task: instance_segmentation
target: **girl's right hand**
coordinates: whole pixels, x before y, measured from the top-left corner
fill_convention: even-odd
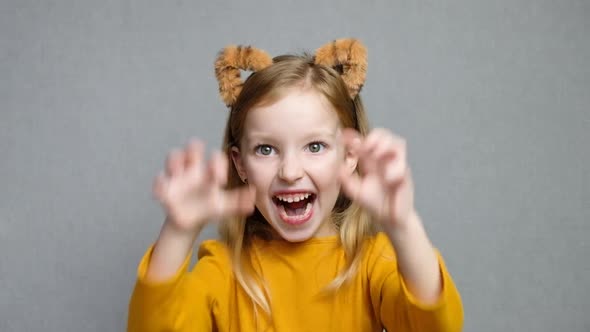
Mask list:
[[[169,155],[166,162],[166,169],[155,179],[153,190],[155,197],[159,200],[167,215],[166,222],[178,230],[189,232],[199,232],[204,225],[212,220],[227,217],[241,215],[248,215],[254,211],[255,191],[247,187],[236,188],[229,190],[225,189],[227,181],[228,165],[228,158],[217,150],[208,161],[204,158],[204,143],[198,140],[192,140],[183,150],[175,149]]]

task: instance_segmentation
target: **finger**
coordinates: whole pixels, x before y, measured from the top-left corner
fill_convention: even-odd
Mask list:
[[[209,171],[211,176],[211,180],[215,183],[221,186],[225,186],[227,183],[228,161],[226,156],[220,151],[215,151],[212,155],[209,164]]]
[[[357,154],[358,149],[361,144],[362,140],[363,139],[361,134],[355,130],[350,128],[343,128],[342,131],[341,137],[341,141],[344,146],[346,150],[350,151],[352,153]]]
[[[202,161],[203,157],[204,147],[204,143],[197,139],[191,139],[188,144],[185,150],[186,152],[186,167],[189,168],[199,166]]]
[[[373,154],[378,153],[377,150],[381,151],[385,147],[393,145],[399,145],[398,143],[406,143],[404,138],[394,134],[390,131],[386,129],[382,128],[377,128],[372,131],[367,137],[365,141],[361,150],[364,151],[360,153]]]
[[[407,161],[401,150],[398,155],[392,156],[384,155],[381,164],[384,166],[381,172],[383,179],[386,183],[390,185],[394,185],[402,181],[407,171],[408,166]]]
[[[173,177],[181,174],[184,168],[184,161],[185,157],[183,151],[177,149],[173,149],[170,153],[167,159],[166,164],[166,170],[169,176]]]
[[[246,186],[226,191],[222,194],[223,199],[221,215],[225,217],[248,215],[254,211],[255,203],[255,189],[249,186]]]
[[[395,162],[387,167],[383,171],[383,178],[385,183],[389,185],[395,185],[401,182],[404,178],[406,171],[406,164],[401,161]]]
[[[388,138],[385,132],[381,130],[373,130],[367,137],[362,144],[359,150],[359,159],[365,174],[373,173],[378,172],[380,166],[377,159],[374,155],[376,150],[380,149],[384,145],[386,145],[386,141]]]
[[[375,144],[370,153],[370,158],[380,161],[387,155],[390,156],[394,156],[398,154],[397,150],[402,147],[392,136],[386,135],[381,137],[380,137],[379,141]]]
[[[397,138],[391,137],[386,138],[383,144],[374,149],[372,157],[376,160],[379,167],[379,173],[387,183],[399,182],[407,165],[406,158],[406,145],[405,140]]]
[[[384,132],[382,130],[376,129],[369,133],[365,139],[360,149],[360,155],[370,155],[373,151],[376,148],[382,143],[386,136]]]

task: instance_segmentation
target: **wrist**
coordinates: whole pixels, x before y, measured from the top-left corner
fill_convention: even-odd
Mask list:
[[[416,210],[412,210],[408,215],[407,219],[401,220],[397,220],[391,221],[389,220],[382,222],[383,227],[386,233],[390,234],[391,233],[402,233],[410,231],[421,225],[421,221],[419,216]]]
[[[173,275],[183,263],[192,250],[194,243],[200,232],[200,228],[197,230],[187,230],[179,228],[172,222],[166,220],[163,224],[159,235],[154,247],[150,261],[147,276],[151,280],[165,280]]]
[[[167,218],[162,227],[157,242],[161,243],[176,244],[173,246],[180,247],[191,247],[203,228],[203,226],[198,226],[192,229],[185,229],[177,226],[177,224]]]
[[[392,243],[396,250],[403,250],[403,248],[421,243],[426,239],[427,241],[427,236],[421,220],[418,214],[414,211],[406,221],[402,223],[397,223],[384,227],[385,232]]]
[[[164,222],[162,227],[162,231],[166,231],[167,233],[172,234],[176,236],[185,237],[190,236],[196,234],[198,235],[204,227],[205,222],[200,222],[194,223],[193,222],[194,226],[183,226],[190,223],[179,222],[170,216],[167,216]]]

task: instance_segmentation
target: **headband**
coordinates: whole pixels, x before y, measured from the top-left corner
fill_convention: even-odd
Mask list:
[[[265,51],[249,46],[240,46],[230,45],[220,51],[215,62],[215,74],[219,84],[219,91],[222,99],[229,108],[236,102],[244,83],[241,78],[240,70],[256,72],[268,67],[274,63],[272,59]],[[339,72],[348,90],[349,95],[352,100],[357,96],[365,82],[367,66],[367,50],[361,42],[355,39],[337,39],[317,49],[314,56],[314,63],[333,68]]]

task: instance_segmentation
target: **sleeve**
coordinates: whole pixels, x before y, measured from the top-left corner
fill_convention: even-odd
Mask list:
[[[386,236],[378,236],[371,253],[367,272],[369,276],[371,299],[376,316],[380,318],[382,324],[387,331],[418,331],[441,332],[458,332],[462,330],[463,324],[463,309],[460,295],[446,267],[440,252],[436,250],[442,279],[442,288],[440,296],[437,302],[433,304],[425,304],[412,295],[406,286],[397,268],[397,263],[394,250]]]
[[[227,308],[227,297],[230,270],[229,257],[225,248],[221,243],[214,241],[204,241],[200,247],[198,255],[199,260],[192,271],[188,271],[191,255],[189,254],[175,275],[167,280],[159,282],[153,282],[146,279],[147,270],[153,250],[153,245],[148,249],[139,264],[137,280],[130,300],[127,332],[172,331],[178,332],[187,331],[213,331],[215,326],[215,316],[219,316],[221,308]]]

